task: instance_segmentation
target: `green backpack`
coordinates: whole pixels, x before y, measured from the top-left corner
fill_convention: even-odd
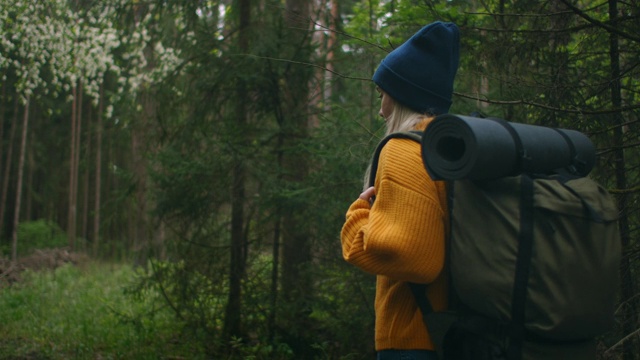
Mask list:
[[[457,179],[447,181],[451,224],[447,245],[447,270],[450,284],[450,310],[443,313],[434,312],[425,295],[426,284],[410,284],[441,359],[595,359],[595,338],[613,327],[616,296],[619,286],[618,273],[621,251],[617,222],[618,210],[614,201],[605,189],[586,176],[549,172],[543,175],[523,173],[482,180]],[[426,146],[421,132],[391,134],[380,143],[373,157],[371,183],[373,183],[380,151],[386,142],[394,138],[406,138],[422,143],[423,155]]]

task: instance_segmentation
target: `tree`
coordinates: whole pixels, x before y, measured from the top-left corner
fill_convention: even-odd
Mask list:
[[[284,300],[292,310],[288,315],[289,326],[292,335],[297,333],[309,324],[310,300],[313,294],[313,282],[310,276],[311,250],[309,226],[306,220],[309,213],[303,196],[306,178],[308,174],[309,155],[304,150],[304,144],[309,135],[309,83],[312,73],[311,68],[307,66],[296,66],[295,63],[308,63],[311,59],[311,37],[308,32],[311,27],[310,2],[288,0],[283,11],[285,40],[283,55],[293,63],[285,67],[281,95],[283,112],[280,125],[281,162],[280,164],[285,187],[298,193],[290,197],[282,209],[282,284]]]
[[[14,263],[17,261],[17,254],[18,238],[17,233],[20,216],[21,203],[23,179],[24,168],[26,147],[28,129],[29,109],[30,100],[28,95],[26,96],[24,107],[24,111],[22,127],[22,134],[20,144],[20,152],[18,164],[18,168],[17,185],[14,215],[12,238],[12,254],[11,258]]]
[[[231,226],[229,274],[229,288],[225,319],[224,340],[229,343],[235,337],[244,335],[241,329],[242,295],[242,282],[245,278],[247,258],[248,241],[245,227],[246,187],[246,165],[242,152],[234,155],[234,163],[231,175]],[[232,126],[238,129],[239,144],[251,141],[245,130],[249,125],[248,96],[248,85],[242,75],[237,81],[235,90],[236,94],[235,115],[227,121],[237,122]],[[240,53],[247,53],[249,49],[251,18],[251,2],[247,0],[239,0],[237,5],[239,9],[237,16],[237,47]]]
[[[623,335],[627,335],[623,340],[623,359],[630,360],[635,358],[634,350],[638,345],[634,337],[627,337],[637,331],[635,328],[638,323],[638,314],[637,285],[633,280],[633,270],[629,256],[632,242],[629,221],[629,210],[628,194],[624,191],[618,198],[618,205],[622,212],[619,222],[624,254],[621,266],[622,294],[621,302],[623,311],[622,318]],[[613,139],[615,158],[614,166],[616,187],[620,189],[628,189],[628,182],[627,165],[623,135],[623,129],[625,121],[623,112],[617,110],[612,113],[612,123],[615,127],[613,131]],[[609,31],[610,85],[611,102],[614,109],[621,109],[623,105],[622,96],[621,63],[619,36],[616,31]],[[618,29],[619,19],[618,4],[617,0],[608,1],[610,26],[614,29]]]
[[[104,82],[100,87],[99,106],[97,115],[96,134],[95,172],[94,179],[95,179],[94,198],[93,231],[93,246],[92,250],[93,256],[98,256],[98,251],[100,243],[100,225],[101,203],[102,177],[102,152],[103,130],[103,125],[104,103],[105,99],[104,94]]]

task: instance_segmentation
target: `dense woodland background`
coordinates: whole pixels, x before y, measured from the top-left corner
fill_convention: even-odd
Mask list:
[[[513,121],[574,129],[587,133],[597,146],[599,159],[593,174],[618,199],[624,256],[616,328],[601,339],[600,354],[603,359],[640,359],[639,223],[640,3],[636,0],[447,0],[279,0],[52,0],[46,1],[0,0],[0,251],[13,262],[37,248],[65,246],[103,260],[129,262],[146,270],[138,281],[138,290],[156,289],[192,338],[203,343],[211,358],[231,357],[239,343],[263,346],[268,358],[356,358],[373,352],[373,277],[343,263],[338,237],[346,209],[362,189],[362,175],[370,155],[384,128],[377,114],[378,100],[370,78],[381,58],[424,25],[436,20],[456,22],[461,29],[461,61],[451,113],[468,114],[475,111]]]

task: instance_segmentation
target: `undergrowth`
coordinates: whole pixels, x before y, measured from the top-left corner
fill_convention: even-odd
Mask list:
[[[126,295],[125,290],[135,278],[135,271],[128,266],[92,263],[81,267],[66,265],[52,271],[28,272],[24,274],[22,281],[0,290],[0,359],[157,359],[161,358],[192,359],[203,358],[200,346],[182,337],[182,328],[169,309],[162,306],[163,302],[157,300],[158,294],[152,290],[135,297]]]

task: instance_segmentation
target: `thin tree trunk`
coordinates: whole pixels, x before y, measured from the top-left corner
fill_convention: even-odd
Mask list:
[[[94,199],[93,247],[93,255],[97,257],[100,244],[100,220],[101,198],[101,192],[102,146],[102,134],[104,106],[104,82],[100,86],[100,91],[99,108],[97,116],[96,133],[96,147],[95,170],[95,186]]]
[[[68,207],[68,213],[67,230],[69,246],[72,251],[75,247],[76,233],[76,211],[75,192],[76,186],[75,182],[76,162],[75,164],[76,156],[76,152],[79,150],[76,148],[77,124],[77,107],[78,97],[77,95],[78,91],[77,86],[75,83],[72,88],[72,94],[73,98],[72,102],[71,125],[70,158],[69,172]]]
[[[105,163],[109,164],[114,163],[116,159],[114,147],[114,141],[113,137],[110,138],[107,133],[106,139],[107,143],[107,158]],[[105,182],[104,188],[108,191],[117,187],[115,183],[116,183],[116,179],[113,171],[106,171]],[[102,245],[109,249],[109,256],[113,259],[116,255],[116,246],[115,241],[111,240],[108,245]],[[112,227],[107,227],[105,230],[107,234],[101,233],[101,242],[105,243],[105,239],[114,239]]]
[[[281,240],[283,212],[283,204],[278,203],[275,210],[276,220],[274,227],[272,250],[272,272],[271,280],[270,311],[268,320],[268,324],[269,343],[272,344],[278,334],[276,324],[277,318],[278,298],[278,292],[280,280],[280,264]],[[276,147],[277,151],[277,164],[278,168],[284,168],[283,163],[283,158],[284,136],[280,135],[278,138],[278,142]],[[278,95],[274,100],[275,104],[275,115],[277,122],[282,126],[284,123],[282,105]],[[277,177],[277,184],[283,184],[283,172],[281,170]],[[278,86],[274,86],[272,90],[273,95],[279,93]],[[280,83],[278,79],[275,83]]]
[[[312,72],[306,66],[290,66],[285,80],[286,92],[284,101],[287,112],[284,117],[283,131],[283,140],[285,151],[283,158],[283,163],[285,179],[294,186],[299,185],[306,177],[308,171],[304,153],[295,149],[306,139],[308,132],[308,80]],[[302,222],[304,217],[301,213],[303,204],[296,202],[285,210],[283,227],[283,256],[283,287],[286,295],[300,295],[296,289],[301,285],[301,267],[309,260],[310,251],[306,243],[308,236],[307,230]],[[307,33],[299,29],[309,25],[309,1],[301,1],[287,0],[286,5],[286,22],[294,51],[293,56],[295,61],[308,62],[310,57],[309,40]]]
[[[635,279],[632,274],[631,263],[627,252],[630,244],[630,230],[628,214],[628,197],[626,192],[622,192],[618,198],[618,205],[621,212],[619,223],[622,244],[623,254],[620,270],[622,299],[621,300],[623,312],[621,318],[624,337],[635,331],[638,323],[634,284]],[[626,174],[626,163],[623,142],[623,130],[624,118],[619,111],[613,114],[615,126],[614,133],[615,164],[616,184],[617,189],[626,189],[628,185]],[[609,32],[610,46],[610,90],[613,109],[619,109],[622,105],[622,101],[620,77],[620,59],[618,35],[614,32]],[[631,336],[623,345],[623,360],[635,360],[635,339]],[[617,0],[609,0],[609,16],[612,27],[617,28],[618,19]]]
[[[6,95],[6,91],[7,83],[5,80],[2,84],[2,92],[0,96],[0,169],[2,169],[3,152],[4,132],[4,127],[6,108],[5,110],[6,101],[5,103]],[[0,230],[2,227],[2,220],[0,216]],[[0,173],[0,178],[2,178],[2,173]],[[0,75],[0,76],[4,76],[4,74]]]
[[[33,132],[29,132],[27,144],[28,143],[30,148],[27,149],[27,159],[26,164],[27,168],[26,193],[25,195],[26,205],[24,213],[25,214],[24,218],[28,220],[33,219],[32,206],[33,198],[32,194],[34,185],[33,184],[33,177],[34,173],[35,161],[32,149],[34,142],[33,137]]]
[[[272,251],[272,268],[270,294],[270,309],[267,323],[268,331],[269,344],[273,343],[277,335],[276,330],[277,307],[278,301],[279,266],[280,258],[280,248],[281,226],[280,216],[278,216],[274,228]]]
[[[552,63],[556,65],[551,69],[552,73],[553,83],[550,87],[546,96],[549,104],[554,107],[561,107],[561,103],[567,98],[567,94],[566,84],[568,84],[569,70],[569,56],[567,48],[571,40],[571,35],[567,30],[570,26],[573,15],[569,12],[567,7],[561,1],[552,1],[550,4],[550,11],[556,15],[551,18],[551,33],[549,38],[550,56],[552,56]],[[548,117],[541,119],[540,125],[544,125],[552,127],[558,127],[561,125],[558,118],[559,112],[550,112]]]
[[[14,215],[12,235],[12,255],[11,259],[14,264],[17,260],[18,254],[17,250],[18,242],[18,228],[20,216],[20,212],[22,189],[23,172],[24,168],[26,148],[28,128],[29,108],[30,101],[28,95],[27,97],[24,109],[23,125],[18,166],[18,174],[16,182],[16,195]]]
[[[89,233],[88,225],[90,208],[90,198],[89,194],[90,180],[90,155],[92,151],[92,134],[90,130],[90,124],[92,116],[91,106],[87,109],[88,115],[88,126],[85,131],[86,141],[86,148],[83,152],[86,163],[83,173],[84,180],[83,183],[83,196],[82,219],[82,230],[81,234],[83,239],[88,239],[88,231]]]
[[[78,220],[78,200],[79,184],[80,162],[80,155],[82,151],[81,147],[82,121],[83,85],[82,80],[79,80],[77,96],[78,97],[76,115],[75,153],[74,164],[74,172],[73,174],[74,178],[73,182],[74,184],[73,193],[74,215],[73,224],[74,222],[74,240],[77,240]],[[77,241],[75,245],[77,248]],[[73,246],[71,249],[74,250]]]
[[[230,340],[233,336],[242,336],[241,311],[241,307],[242,291],[241,286],[245,271],[245,265],[246,261],[244,249],[246,245],[246,238],[244,234],[245,181],[246,173],[244,162],[238,158],[232,173],[233,180],[232,189],[232,207],[231,230],[231,247],[228,300],[225,312],[225,327],[224,332],[226,340]]]
[[[225,322],[224,333],[227,342],[232,336],[242,336],[241,302],[242,296],[241,285],[245,275],[247,238],[244,230],[245,216],[245,200],[246,167],[243,154],[236,154],[234,167],[232,171],[232,190],[231,247],[229,275],[229,290],[227,306],[225,312]],[[247,143],[245,130],[247,126],[248,113],[245,99],[247,98],[247,87],[243,80],[239,80],[236,90],[237,96],[236,115],[233,120],[240,130],[237,135],[243,137],[240,143]],[[248,52],[249,38],[248,32],[250,23],[250,0],[239,0],[239,24],[238,45],[242,53]]]
[[[144,244],[144,234],[143,229],[145,220],[144,215],[145,201],[143,176],[144,168],[142,157],[142,136],[140,128],[144,127],[144,124],[136,124],[132,130],[131,141],[131,149],[132,153],[131,157],[134,175],[135,187],[135,201],[132,205],[132,210],[133,216],[129,217],[128,226],[131,240],[130,251],[132,251],[135,266],[144,266],[144,256],[143,252],[146,248]],[[143,122],[146,115],[142,115],[141,120]],[[139,98],[144,99],[144,94]]]
[[[282,282],[283,298],[289,311],[283,318],[286,322],[285,326],[295,345],[293,349],[297,356],[303,358],[311,356],[312,348],[308,345],[311,339],[305,337],[311,325],[310,311],[313,294],[313,282],[310,276],[309,267],[311,263],[311,236],[309,228],[309,220],[306,215],[308,204],[302,199],[294,199],[283,206],[282,233]],[[303,143],[308,139],[309,125],[309,81],[313,73],[312,68],[304,65],[293,65],[288,67],[283,82],[285,91],[283,98],[285,113],[280,135],[283,140],[283,148],[282,171],[284,175],[285,186],[295,189],[301,186],[308,174],[308,154],[303,151]],[[310,24],[310,1],[287,0],[285,19],[292,60],[298,64],[310,63],[312,53],[309,34]]]
[[[18,97],[16,96],[14,103],[14,115],[11,127],[9,143],[7,147],[7,153],[4,174],[3,172],[2,195],[0,206],[0,225],[3,225],[7,204],[8,206],[8,191],[10,175],[11,170],[14,144],[18,120],[18,114],[19,106]]]
[[[133,215],[130,219],[133,242],[133,251],[134,261],[136,266],[144,266],[153,250],[152,243],[156,231],[151,226],[151,221],[148,211],[150,207],[150,202],[147,196],[148,192],[148,177],[146,155],[150,148],[148,145],[151,136],[149,132],[150,127],[150,119],[155,118],[156,104],[150,90],[145,90],[139,98],[143,108],[143,112],[138,123],[132,128],[132,159],[135,187],[135,202],[133,205]],[[150,58],[149,63],[152,64],[152,59]]]
[[[325,78],[324,93],[323,95],[324,99],[324,110],[329,111],[330,110],[329,106],[333,92],[333,77],[335,69],[334,62],[335,52],[338,45],[337,34],[338,30],[337,25],[339,21],[339,5],[338,0],[330,0],[330,13],[328,26],[329,30],[328,34],[326,64]]]

